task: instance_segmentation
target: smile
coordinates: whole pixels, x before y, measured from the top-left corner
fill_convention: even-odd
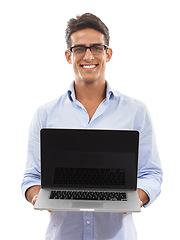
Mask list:
[[[84,69],[92,69],[97,67],[97,65],[93,64],[95,65],[82,65],[80,66]]]

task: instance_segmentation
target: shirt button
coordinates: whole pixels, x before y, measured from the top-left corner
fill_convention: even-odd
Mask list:
[[[89,226],[90,222],[90,221],[86,221],[86,222]]]

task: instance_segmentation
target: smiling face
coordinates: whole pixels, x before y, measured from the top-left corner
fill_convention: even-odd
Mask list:
[[[111,58],[112,54],[112,50],[109,48],[107,51],[105,50],[101,53],[97,55],[93,55],[90,50],[91,49],[87,49],[86,53],[79,55],[74,54],[69,52],[70,51],[66,50],[65,55],[68,62],[69,63],[73,65],[73,69],[75,74],[75,82],[78,83],[91,83],[95,82],[100,83],[104,83],[105,81],[105,74],[106,62],[109,62]],[[104,35],[102,33],[97,31],[93,29],[86,29],[75,32],[71,36],[71,46],[84,45],[88,47],[94,44],[106,44],[105,41]]]

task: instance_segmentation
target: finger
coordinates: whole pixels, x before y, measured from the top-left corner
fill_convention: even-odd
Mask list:
[[[139,198],[140,206],[141,207],[143,207],[143,203]]]
[[[33,206],[34,206],[37,199],[38,195],[35,195],[32,200],[31,202]]]

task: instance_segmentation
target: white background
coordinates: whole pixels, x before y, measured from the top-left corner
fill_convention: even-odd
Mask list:
[[[110,45],[114,52],[111,62],[107,64],[107,73],[106,77],[112,87],[129,96],[142,100],[149,108],[153,121],[160,155],[164,172],[164,179],[162,187],[162,193],[155,203],[146,209],[142,209],[141,214],[134,214],[134,218],[137,229],[139,240],[174,239],[179,239],[179,227],[178,218],[180,212],[179,208],[180,144],[180,98],[179,94],[180,70],[180,8],[179,1],[172,0],[110,1],[93,0],[89,1],[72,0],[68,1],[46,0],[17,1],[1,0],[0,5],[0,114],[0,152],[1,214],[1,222],[0,239],[44,239],[44,235],[49,218],[49,212],[34,211],[31,205],[23,199],[20,188],[25,166],[28,132],[30,123],[35,111],[40,105],[57,98],[66,91],[73,78],[72,67],[65,60],[64,53],[66,46],[64,36],[67,21],[78,14],[90,12],[100,17],[110,29],[111,40]]]

